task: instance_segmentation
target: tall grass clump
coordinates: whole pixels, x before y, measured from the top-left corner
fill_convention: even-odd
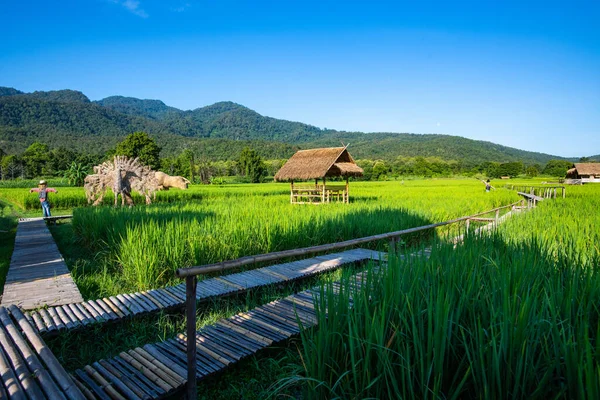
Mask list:
[[[600,357],[597,341],[599,331],[600,277],[595,267],[600,259],[550,257],[540,249],[540,243],[532,239],[511,245],[496,237],[470,239],[456,248],[447,244],[435,247],[429,260],[422,257],[391,257],[387,268],[367,270],[368,285],[354,290],[352,278],[343,279],[339,293],[335,293],[332,286],[323,286],[317,305],[318,327],[303,333],[301,354],[303,374],[281,383],[302,383],[306,399],[337,398],[353,399],[372,398],[419,398],[428,399],[489,398],[597,398],[600,393]]]

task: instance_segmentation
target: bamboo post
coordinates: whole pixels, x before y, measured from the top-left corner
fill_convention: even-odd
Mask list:
[[[197,281],[196,276],[192,275],[186,277],[186,329],[187,339],[186,343],[187,349],[187,377],[186,392],[188,400],[195,400],[197,397],[196,370],[196,347],[195,343],[196,331],[196,287]]]
[[[397,238],[398,237],[394,237],[390,238],[388,243],[389,247],[389,251],[392,253],[394,253],[396,252]]]
[[[349,203],[349,179],[347,175],[346,177],[345,194],[345,203]]]
[[[326,201],[326,179],[327,178],[323,177],[322,195],[322,203],[325,203]]]
[[[294,202],[294,183],[292,179],[291,183],[290,192],[290,203],[293,204]]]
[[[495,222],[497,226],[499,221],[499,216],[500,210],[496,210]]]
[[[470,225],[470,219],[467,219],[466,222],[466,233],[468,234],[469,229]]]
[[[566,188],[564,187],[562,187],[562,197],[565,198],[566,196]]]

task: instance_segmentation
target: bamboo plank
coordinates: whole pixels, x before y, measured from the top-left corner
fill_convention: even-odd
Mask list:
[[[172,358],[180,361],[181,365],[187,367],[187,359],[185,349],[183,345],[176,340],[171,339],[161,343],[156,343],[157,348],[158,347]],[[208,375],[220,370],[215,367],[213,367],[207,363],[201,355],[202,354],[197,353],[196,368],[196,375],[200,377]]]
[[[123,304],[124,304],[133,315],[143,312],[137,304],[133,303],[129,296],[125,294],[120,294],[115,297]]]
[[[234,363],[242,358],[246,354],[240,354],[232,349],[223,341],[215,338],[203,331],[196,334],[196,342],[208,348],[216,354],[218,354],[222,357],[228,359],[230,363]]]
[[[102,400],[112,400],[108,395],[92,378],[88,376],[86,372],[79,370],[74,371],[78,378],[85,382],[93,391],[94,395],[98,397]]]
[[[126,295],[129,297],[127,297],[131,302],[137,306],[140,311],[140,313],[145,313],[149,312],[148,306],[146,304],[139,296],[133,293]]]
[[[180,364],[170,359],[167,355],[160,352],[155,346],[151,345],[144,345],[143,350],[147,352],[149,356],[153,357],[161,362],[170,369],[176,372],[179,377],[185,377],[187,373],[187,369]],[[150,357],[145,357],[148,359]]]
[[[62,305],[64,306],[59,306],[71,321],[71,326],[70,328],[67,324],[67,329],[69,329],[75,327],[79,325],[79,321],[68,306],[69,305]]]
[[[228,328],[256,341],[257,342],[268,346],[272,344],[273,340],[258,334],[233,323],[231,321],[223,319],[217,322],[217,324],[222,326]]]
[[[85,316],[77,306],[76,304],[69,304],[69,306],[74,314],[78,319],[81,323],[84,326],[89,324],[90,323],[89,319]]]
[[[158,385],[154,383],[149,379],[141,372],[129,364],[119,356],[117,356],[113,359],[109,361],[111,361],[123,370],[130,373],[136,378],[136,382],[142,383],[159,395],[154,397],[159,397],[167,393],[165,390]]]
[[[23,332],[40,358],[44,361],[49,371],[64,393],[71,399],[79,399],[83,400],[83,395],[77,390],[69,376],[51,351],[50,351],[45,343],[26,319],[18,307],[11,305],[10,308],[10,312],[17,321]]]
[[[126,400],[112,385],[111,383],[107,381],[104,377],[93,368],[88,365],[84,367],[84,371],[94,380],[99,384],[113,400]]]
[[[185,296],[181,296],[174,288],[175,287],[165,287],[165,289],[172,297],[176,299],[178,305],[179,304],[183,304],[185,301]]]
[[[11,338],[18,351],[22,354],[27,363],[27,367],[37,379],[37,382],[48,397],[59,399],[64,398],[64,397],[48,373],[43,367],[36,355],[32,352],[27,343],[20,334],[4,307],[0,307],[0,320],[6,331]],[[22,380],[22,384],[25,389],[26,383]]]
[[[173,388],[177,388],[179,385],[179,381],[175,380],[171,375],[164,371],[162,368],[147,360],[138,353],[133,350],[128,350],[127,354],[144,367],[148,369],[158,376],[170,386]]]
[[[114,385],[115,388],[125,396],[124,398],[135,400],[140,400],[143,398],[137,394],[132,390],[123,382],[119,378],[113,374],[98,362],[92,363],[92,366],[106,381],[110,385]]]
[[[144,291],[140,293],[144,296],[145,296],[146,300],[149,300],[156,308],[161,309],[166,308],[169,306],[168,305],[164,303],[150,291]]]
[[[187,370],[183,370],[181,374],[178,373],[180,369],[178,368],[177,364],[169,360],[158,352],[153,351],[153,353],[157,353],[159,357],[154,356],[144,349],[140,347],[138,347],[132,351],[138,354],[149,362],[161,369],[176,382],[180,385],[183,385],[186,381]],[[153,349],[152,346],[148,346],[149,348]],[[162,361],[165,360],[166,362]]]
[[[136,294],[144,301],[148,308],[148,311],[152,312],[156,310],[161,308],[160,303],[156,304],[153,300],[151,296],[146,292],[141,292],[137,293],[136,291]]]
[[[127,370],[115,360],[107,360],[105,361],[101,360],[100,363],[106,368],[114,374],[120,374],[120,379],[126,383],[133,390],[144,399],[153,399],[159,397],[159,392],[156,391],[143,380],[139,378],[142,377],[147,380],[143,375],[139,375]],[[138,390],[134,390],[132,386],[136,387]]]
[[[30,398],[37,398],[43,396],[42,391],[34,380],[26,364],[19,351],[15,346],[14,342],[10,338],[8,333],[3,325],[0,328],[0,342],[8,359],[14,368],[14,372],[20,385]]]
[[[85,319],[87,322],[87,324],[92,323],[96,320],[95,319],[93,315],[81,304],[83,303],[76,303],[74,304],[73,304],[80,312],[85,318]]]
[[[238,331],[223,325],[216,324],[211,327],[213,332],[210,333],[225,338],[229,342],[233,343],[234,345],[238,345],[249,351],[249,354],[252,354],[261,349],[267,346],[264,342],[256,340],[256,339],[242,335]]]
[[[66,327],[58,315],[55,309],[54,308],[50,308],[47,310],[53,321],[56,328],[60,330],[65,328]]]
[[[143,373],[148,379],[157,385],[163,390],[167,393],[175,388],[169,384],[156,374],[151,369],[146,367],[139,362],[126,352],[122,352],[118,355],[132,367]]]
[[[48,312],[44,309],[43,309],[38,310],[38,311],[44,321],[44,323],[46,326],[48,331],[51,331],[57,329],[52,318]]]
[[[0,351],[0,375],[3,385],[6,389],[7,393],[3,393],[3,398],[8,398],[9,395],[11,399],[20,400],[27,400],[27,397],[19,381],[8,360],[6,359],[4,351]],[[0,341],[4,346],[8,346],[3,329],[0,329],[1,332],[0,337]]]
[[[203,328],[202,333],[205,336],[229,349],[241,354],[237,354],[241,358],[252,354],[262,347],[255,342],[249,341],[237,333],[230,330],[220,329],[215,326],[210,326]]]
[[[104,320],[94,306],[88,301],[81,303],[82,307],[84,307],[89,314],[98,322],[103,322]]]
[[[40,332],[44,332],[46,329],[46,327],[41,317],[38,312],[33,312],[32,318],[38,331]]]
[[[115,296],[112,296],[108,298],[119,310],[119,311],[123,316],[123,318],[127,317],[133,314],[125,304]]]
[[[178,361],[183,368],[187,368],[187,358],[185,352],[177,347],[168,341],[160,343],[156,343],[155,346],[159,348],[163,353],[168,355],[172,359]],[[197,357],[196,364],[196,373],[197,377],[202,377],[210,374],[216,371],[216,369],[211,368],[205,365],[204,361],[201,357]]]
[[[104,298],[103,301],[110,309],[116,316],[119,319],[125,318],[125,315],[115,303],[109,298]]]
[[[95,303],[100,309],[100,310],[104,312],[107,317],[108,320],[118,319],[117,313],[116,315],[111,308],[104,300],[105,299],[97,299],[95,300],[90,300],[93,304]]]
[[[196,352],[198,357],[202,357],[206,363],[212,367],[217,367],[216,369],[217,371],[223,368],[227,367],[228,364],[217,355],[216,357],[212,353],[196,343]],[[177,334],[177,340],[181,346],[185,349],[186,343],[186,336],[182,334]]]
[[[154,311],[154,306],[150,305],[146,299],[138,292],[137,292],[130,294],[130,296],[134,301],[137,301],[138,305],[146,312],[150,312]]]
[[[88,308],[91,312],[92,308],[96,313],[99,318],[100,318],[99,321],[109,321],[110,317],[107,312],[102,309],[94,300],[89,300],[85,303]]]
[[[96,398],[92,392],[84,385],[79,381],[79,379],[72,375],[71,374],[71,378],[80,391],[82,392],[86,399],[91,400],[95,400]]]
[[[265,326],[257,321],[249,319],[242,318],[237,315],[230,318],[229,321],[233,323],[253,332],[261,336],[268,338],[274,342],[278,342],[287,338],[288,336],[276,331],[272,330],[269,326]]]

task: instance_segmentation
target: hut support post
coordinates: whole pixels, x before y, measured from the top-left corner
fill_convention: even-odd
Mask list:
[[[292,179],[291,183],[290,192],[290,203],[293,204],[294,202],[294,183]]]
[[[322,203],[329,202],[329,200],[330,199],[326,198],[326,179],[327,178],[323,177],[322,195]]]
[[[344,201],[345,203],[349,203],[349,180],[348,176],[346,176],[345,185]]]
[[[197,399],[196,369],[196,346],[195,342],[196,334],[196,295],[197,279],[195,275],[186,276],[186,329],[187,341],[186,345],[187,349],[187,375],[186,394],[188,400]]]

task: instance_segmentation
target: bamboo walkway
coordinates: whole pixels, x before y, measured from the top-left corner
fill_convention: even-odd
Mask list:
[[[317,324],[314,298],[319,296],[318,289],[309,289],[222,320],[214,324],[197,331],[195,339],[197,353],[196,378],[203,379],[267,347],[285,340]],[[163,342],[146,345],[124,352],[109,360],[101,360],[76,371],[72,376],[77,385],[88,398],[111,399],[117,398],[132,399],[160,399],[172,395],[185,387],[187,375],[186,335],[180,334]],[[353,253],[368,255],[369,259],[383,260],[386,254],[357,248]],[[363,282],[364,272],[355,275],[358,286]],[[334,283],[334,287],[339,288],[339,283]]]
[[[2,298],[2,306],[14,304],[26,310],[46,306],[51,306],[82,302],[83,298],[78,290],[43,218],[20,219],[17,229],[14,248]]]
[[[37,328],[40,333],[46,333],[83,328],[89,324],[106,322],[166,310],[185,307],[185,283],[175,286],[128,294],[122,294],[106,298],[39,309],[29,313],[27,317]],[[319,256],[311,258],[208,279],[198,282],[197,289],[197,301],[204,301],[211,298],[243,293],[248,290],[268,285],[281,283],[309,277],[338,268],[346,264],[366,261],[371,259],[372,251],[363,249],[356,249],[347,251]]]
[[[8,308],[0,306],[0,399],[50,399],[67,399],[84,400],[85,398],[70,375],[65,371],[56,358],[46,345],[36,330],[26,319],[18,307],[12,305]]]

